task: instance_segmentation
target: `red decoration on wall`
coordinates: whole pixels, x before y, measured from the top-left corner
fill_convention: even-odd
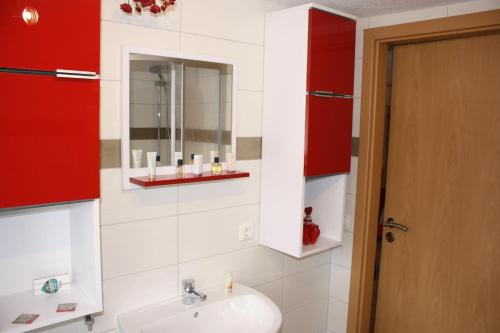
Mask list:
[[[175,5],[176,0],[159,0],[157,5],[156,0],[132,0],[135,10],[136,14],[141,14],[143,11],[143,9],[147,9],[151,14],[156,15],[166,11],[168,7]],[[133,8],[131,4],[130,5],[130,0],[127,0],[127,2],[121,3],[120,8],[124,13],[132,15],[133,13]]]
[[[311,245],[315,244],[320,235],[320,230],[319,226],[313,223],[312,220],[311,213],[312,215],[312,207],[306,207],[305,210],[306,215],[304,219],[303,230],[303,245]]]

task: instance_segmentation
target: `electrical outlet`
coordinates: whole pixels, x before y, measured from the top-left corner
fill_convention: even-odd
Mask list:
[[[239,227],[239,239],[240,241],[244,241],[249,240],[253,238],[253,224],[247,223],[245,224],[241,224]]]

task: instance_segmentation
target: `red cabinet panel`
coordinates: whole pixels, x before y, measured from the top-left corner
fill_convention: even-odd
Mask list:
[[[354,75],[355,39],[356,21],[316,9],[310,9],[309,14],[308,64],[307,91],[327,91],[342,94],[353,95]]]
[[[0,41],[2,49],[0,53],[0,67],[46,70],[65,69],[99,72],[100,42],[100,0],[87,0],[83,1],[69,0],[64,1],[46,0],[11,0],[3,1],[0,10]],[[29,22],[35,23],[37,15],[38,17],[36,24],[27,24],[23,18],[23,11],[25,11],[24,18]]]
[[[306,129],[305,155],[304,172],[304,176],[316,176],[339,173],[350,172],[350,162],[352,135],[352,115],[353,99],[332,98],[313,96],[307,96]]]
[[[2,157],[0,165],[0,174],[2,178],[0,188],[0,208],[34,205],[99,198],[99,80],[67,79],[50,76],[0,73],[0,89],[2,93],[0,100],[0,153]]]

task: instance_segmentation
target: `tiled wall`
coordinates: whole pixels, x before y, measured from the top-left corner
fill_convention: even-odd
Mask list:
[[[348,179],[344,241],[344,246],[332,252],[330,299],[328,319],[328,333],[342,333],[346,332],[347,313],[351,267],[353,227],[356,191],[356,184],[358,157],[353,157],[351,164],[351,174]],[[431,19],[447,17],[500,8],[500,0],[478,0],[450,5],[385,15],[362,18],[357,22],[356,46],[355,79],[353,126],[353,137],[359,137],[360,103],[361,90],[363,35],[364,29]]]
[[[233,272],[236,281],[252,286],[268,295],[282,308],[284,316],[284,333],[316,333],[326,332],[330,283],[331,251],[299,261],[267,248],[258,245],[260,185],[260,159],[247,159],[237,163],[238,169],[249,171],[251,178],[210,184],[128,191],[122,191],[121,169],[109,164],[101,170],[101,220],[104,314],[97,317],[94,332],[117,332],[116,313],[177,296],[180,292],[179,282],[184,278],[195,278],[199,289],[223,284],[225,272]],[[101,139],[112,143],[114,151],[120,147],[115,143],[121,138],[120,99],[120,57],[122,44],[215,55],[236,60],[238,67],[238,100],[237,125],[238,147],[250,151],[261,135],[262,96],[264,40],[264,17],[266,12],[281,9],[278,5],[261,0],[245,1],[223,0],[214,1],[184,0],[178,1],[176,10],[161,18],[125,17],[119,10],[120,0],[103,0],[102,4],[101,109]],[[72,323],[45,330],[52,333],[82,333],[87,331],[80,319]],[[242,223],[254,224],[254,239],[244,242],[238,242],[238,226]]]
[[[251,223],[255,226],[254,235],[258,235],[260,172],[260,160],[245,158],[237,163],[239,169],[250,171],[252,178],[209,184],[122,192],[119,158],[101,170],[101,213],[104,314],[96,318],[95,333],[117,333],[115,313],[179,295],[179,280],[194,276],[200,289],[223,283],[225,272],[233,271],[236,280],[254,287],[271,297],[283,309],[284,319],[283,333],[345,332],[350,275],[357,166],[357,157],[352,157],[352,174],[348,179],[348,188],[344,245],[336,250],[319,254],[299,261],[259,245],[256,238],[242,243],[237,240],[239,223]],[[215,1],[181,0],[174,11],[159,19],[147,15],[127,17],[117,10],[121,0],[102,0],[101,115],[101,137],[104,147],[111,152],[119,150],[120,128],[120,57],[122,44],[216,55],[233,59],[238,63],[237,146],[244,147],[261,139],[264,17],[266,12],[281,9],[279,5],[263,0],[246,1],[220,0]],[[358,24],[356,58],[353,136],[359,136],[359,120],[362,36],[365,28],[453,15],[500,7],[500,0],[473,2],[362,19]],[[85,333],[86,329],[81,320],[43,331],[53,333]]]

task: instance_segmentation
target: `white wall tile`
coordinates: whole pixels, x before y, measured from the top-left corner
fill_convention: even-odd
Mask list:
[[[284,322],[282,332],[285,333],[313,333],[324,332],[327,326],[328,302],[327,298],[302,307],[298,308],[293,311],[284,314]]]
[[[177,212],[177,187],[166,187],[151,189],[143,189],[123,191],[122,186],[121,169],[101,169],[101,225],[115,224],[123,222],[134,221],[167,216],[174,216]]]
[[[179,215],[179,261],[184,262],[211,256],[254,246],[258,243],[259,205],[251,205],[184,215]],[[253,238],[249,240],[239,241],[239,226],[242,224],[249,224],[253,226]]]
[[[361,59],[363,56],[363,49],[364,33],[364,29],[367,27],[361,27],[357,26],[356,31],[356,37],[355,50],[355,59]]]
[[[349,268],[351,267],[352,253],[353,238],[353,234],[344,230],[343,237],[343,244],[339,247],[332,250],[332,263],[343,266]]]
[[[237,124],[237,137],[257,137],[262,135],[262,92],[255,91],[238,90],[237,102],[238,108],[236,116]]]
[[[152,15],[146,11],[139,15],[135,13],[131,15],[121,12],[120,5],[124,0],[101,0],[101,19],[106,20],[130,24],[151,27],[149,28],[168,30],[180,31],[180,20],[183,1],[178,1],[174,7],[170,7],[167,11],[158,15]]]
[[[467,14],[489,10],[500,9],[500,0],[474,0],[476,1],[471,1],[453,4],[448,5],[448,16],[453,16]]]
[[[355,59],[355,64],[354,83],[354,97],[360,98],[361,97],[362,79],[362,59]]]
[[[121,74],[121,68],[122,46],[132,46],[153,48],[167,50],[173,50],[178,51],[180,44],[180,33],[170,31],[147,28],[134,25],[105,21],[101,21],[101,78],[105,80],[120,80]]]
[[[226,273],[232,272],[234,281],[251,286],[259,285],[282,278],[283,274],[283,255],[278,252],[262,246],[257,246],[250,248],[236,251],[225,254],[185,263],[179,264],[180,279],[191,278],[195,279],[199,289],[201,289],[224,284]]]
[[[325,251],[314,255],[299,259],[286,255],[285,256],[285,261],[284,272],[285,276],[288,276],[294,274],[320,266],[322,266],[330,262],[331,251]]]
[[[337,333],[346,333],[347,326],[348,304],[337,300],[331,297],[328,312],[328,329]]]
[[[436,7],[420,9],[416,10],[390,14],[377,16],[371,16],[369,19],[369,27],[371,28],[392,25],[412,22],[432,19],[439,18],[447,16],[447,6],[439,6],[441,7]]]
[[[357,179],[358,173],[358,157],[352,156],[351,159],[351,170],[347,178],[347,188],[346,190],[348,194],[356,194]]]
[[[283,8],[284,6],[277,3],[258,1],[241,1],[234,5],[234,0],[203,1],[193,0],[183,0],[182,21],[182,31],[190,33],[227,39],[263,45],[264,43],[264,33],[265,13]],[[220,19],[222,14],[225,19]]]
[[[122,312],[138,308],[150,304],[178,296],[178,289],[177,266],[170,267],[103,281],[103,295],[104,309],[103,314],[95,317],[96,322],[94,328],[95,332],[101,332],[113,329],[117,327],[116,320],[116,315]]]
[[[261,285],[255,286],[255,289],[270,298],[277,306],[281,308],[282,306],[283,281],[283,279],[279,279],[279,280],[272,281]]]
[[[162,267],[177,264],[177,217],[170,217],[105,226],[101,227],[102,251],[102,270],[103,278],[107,279],[124,275]]]
[[[335,298],[348,304],[349,300],[350,275],[351,271],[350,268],[345,267],[333,264],[331,272],[330,289],[330,296]]]
[[[182,33],[181,36],[181,50],[186,52],[211,55],[222,57],[236,62],[237,68],[237,89],[252,90],[261,91],[263,83],[263,62],[264,48],[260,46],[237,42]]]
[[[245,178],[215,182],[210,182],[179,187],[179,214],[184,214],[202,211],[218,209],[251,204],[258,203],[260,196],[260,160],[253,160],[249,161],[239,161],[235,164],[238,170],[250,172],[250,178]]]
[[[352,135],[354,137],[359,137],[360,123],[361,102],[360,98],[354,98],[353,101],[353,116]]]
[[[330,263],[322,266],[305,271],[300,273],[285,277],[284,281],[283,300],[283,310],[287,312],[302,306],[304,306],[328,296],[329,292],[330,276]]]
[[[111,81],[101,80],[100,85],[101,85],[100,98],[100,139],[121,139],[121,122],[120,99],[120,83],[116,81]]]
[[[350,232],[354,232],[355,213],[355,209],[356,195],[346,194],[345,210],[344,221],[344,226],[345,230]]]

